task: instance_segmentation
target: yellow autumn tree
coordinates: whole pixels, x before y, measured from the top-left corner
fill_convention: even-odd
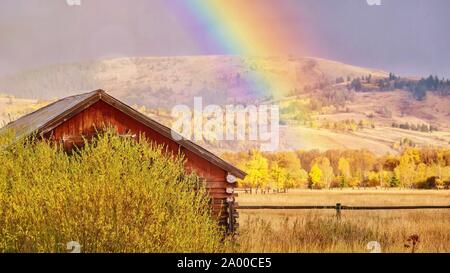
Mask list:
[[[345,158],[341,157],[339,160],[338,165],[339,176],[340,182],[340,186],[343,187],[348,187],[351,179],[351,174],[350,165],[349,161]]]
[[[289,188],[300,187],[306,184],[309,176],[306,171],[302,167],[301,162],[297,155],[293,152],[279,152],[274,154],[271,159],[276,162],[276,165],[286,170],[287,174],[285,188]]]
[[[309,173],[309,182],[310,188],[314,188],[319,189],[323,188],[325,186],[322,179],[323,175],[323,173],[317,163],[311,167],[311,171]]]
[[[263,156],[261,152],[257,151],[253,151],[250,160],[245,164],[245,168],[247,175],[243,181],[242,186],[246,187],[259,189],[267,186],[269,181],[269,167],[268,160]]]
[[[284,168],[279,166],[278,163],[274,163],[271,169],[271,186],[278,191],[288,188],[288,179],[289,179],[287,170]]]
[[[321,181],[322,187],[324,187],[329,188],[334,178],[334,173],[330,161],[327,157],[322,156],[318,158],[313,161],[313,165],[316,164],[320,169],[322,173],[321,177]]]
[[[399,164],[394,171],[396,176],[400,182],[400,186],[405,187],[410,187],[413,185],[415,176],[416,168],[416,164],[420,163],[420,154],[418,149],[412,148],[407,148],[403,154],[400,158]]]

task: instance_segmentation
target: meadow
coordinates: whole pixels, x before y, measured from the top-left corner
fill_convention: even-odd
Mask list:
[[[415,252],[450,252],[450,209],[432,210],[420,210],[342,211],[342,216],[340,220],[336,219],[334,210],[240,210],[240,234],[238,238],[239,249],[243,252],[369,252],[367,246],[370,241],[376,241],[380,243],[382,252],[412,252],[412,242],[407,240],[413,235],[418,235],[419,240],[415,248]],[[382,190],[344,189],[342,190],[294,190],[284,194],[251,194],[239,193],[238,201],[240,205],[332,205],[339,203],[346,205],[376,206],[407,205],[450,205],[450,190],[406,190],[394,189]]]

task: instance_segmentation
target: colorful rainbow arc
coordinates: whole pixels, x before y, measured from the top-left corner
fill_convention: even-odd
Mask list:
[[[285,46],[290,43],[298,43],[289,32],[289,28],[284,26],[278,26],[264,25],[264,17],[276,11],[288,7],[285,7],[275,1],[269,4],[250,0],[228,0],[224,1],[216,0],[203,1],[197,0],[177,2],[184,7],[178,11],[189,13],[182,16],[185,20],[197,20],[201,27],[195,30],[191,35],[201,42],[200,36],[208,35],[214,39],[215,43],[220,47],[220,51],[232,55],[238,55],[246,57],[267,57],[280,55],[285,50]],[[264,70],[264,65],[258,65],[254,72],[244,76],[249,83],[246,88],[252,90],[246,90],[258,95],[271,95],[275,97],[280,94],[286,94],[292,86],[292,83],[288,83],[285,79],[281,79],[273,76],[270,71]]]

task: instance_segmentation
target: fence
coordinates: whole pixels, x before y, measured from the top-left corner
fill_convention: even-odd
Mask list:
[[[339,218],[341,217],[341,211],[344,210],[401,210],[424,209],[450,209],[450,205],[448,206],[427,206],[429,205],[421,206],[345,206],[340,203],[335,204],[337,205],[331,206],[272,206],[268,205],[248,206],[238,206],[238,210],[248,210],[263,209],[282,210],[286,210],[293,209],[297,210],[308,209],[332,209],[336,210],[336,217]]]

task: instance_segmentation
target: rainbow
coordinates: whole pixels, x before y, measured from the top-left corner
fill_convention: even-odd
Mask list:
[[[204,45],[211,47],[210,39],[212,38],[219,51],[229,55],[238,55],[244,57],[272,57],[286,54],[288,50],[287,46],[300,43],[291,32],[293,26],[287,26],[282,23],[271,25],[264,20],[268,16],[272,16],[276,13],[291,8],[278,1],[226,0],[227,1],[213,0],[204,1],[196,0],[177,2],[177,10],[181,20],[196,20],[196,27],[190,30],[190,34],[200,47]],[[244,76],[249,84],[245,88],[256,95],[269,95],[276,97],[280,94],[285,94],[292,89],[293,83],[273,76],[272,72],[265,70],[264,65],[257,65],[253,72]]]

